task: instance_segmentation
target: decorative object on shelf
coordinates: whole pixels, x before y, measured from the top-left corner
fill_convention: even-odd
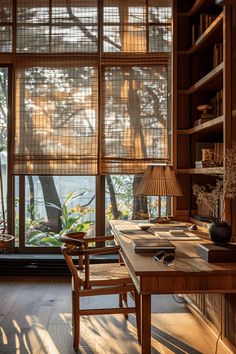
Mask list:
[[[211,106],[207,104],[202,104],[204,105],[197,106],[197,110],[200,112],[200,116],[199,119],[195,120],[194,125],[195,126],[202,124],[214,118],[215,116],[212,112],[212,106]]]
[[[162,223],[164,218],[165,223],[169,222],[167,217],[162,218],[161,211],[161,199],[160,201],[161,196],[172,196],[170,197],[178,196],[182,196],[182,192],[178,183],[172,166],[157,164],[148,165],[146,169],[143,177],[137,189],[136,195],[154,196],[158,196],[157,204],[158,214],[158,218],[154,221]]]
[[[223,157],[224,168],[224,172],[222,176],[216,175],[216,184],[212,185],[200,186],[196,184],[193,184],[193,194],[196,198],[196,203],[199,205],[203,204],[207,207],[211,215],[211,218],[213,222],[209,229],[209,234],[211,239],[214,243],[219,244],[226,243],[230,241],[232,232],[230,225],[224,222],[225,216],[225,199],[232,199],[236,197],[236,143],[233,141],[232,147],[227,149]]]

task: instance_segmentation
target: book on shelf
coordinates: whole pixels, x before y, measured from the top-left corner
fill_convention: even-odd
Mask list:
[[[222,89],[216,93],[216,115],[219,116],[223,114],[223,89]]]
[[[194,24],[192,24],[192,29],[191,27],[192,31],[192,45],[194,45],[197,37],[196,34],[196,25]]]
[[[205,31],[214,21],[218,15],[212,14],[201,13],[198,18],[199,19],[195,19],[195,21],[192,25],[192,29],[191,27],[192,33],[192,44],[193,46],[196,41]]]
[[[212,108],[211,110],[212,114],[216,117],[223,115],[223,89],[219,90],[221,91],[216,92],[216,94],[210,98],[209,103],[209,104]]]
[[[216,43],[213,47],[213,68],[214,68],[220,64],[223,60],[223,43]]]

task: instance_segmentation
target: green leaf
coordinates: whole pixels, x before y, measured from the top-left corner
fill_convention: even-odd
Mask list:
[[[53,203],[50,202],[46,202],[45,204],[46,206],[54,208],[61,211],[61,207],[58,206]]]

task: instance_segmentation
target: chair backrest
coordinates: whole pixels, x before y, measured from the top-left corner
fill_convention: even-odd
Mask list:
[[[77,232],[61,236],[61,240],[63,243],[61,247],[62,252],[64,256],[66,262],[69,268],[73,278],[74,286],[75,288],[79,289],[81,286],[81,281],[78,275],[78,270],[83,270],[84,268],[83,253],[83,249],[87,249],[87,246],[84,240],[85,233],[81,232]]]
[[[105,236],[93,238],[84,238],[85,234],[81,232],[77,233],[63,235],[60,239],[63,243],[61,249],[72,275],[74,283],[74,287],[81,290],[82,282],[79,277],[78,270],[84,270],[83,289],[90,289],[90,255],[99,254],[105,254],[118,253],[121,247],[118,245],[106,247],[88,247],[89,243],[95,244],[99,243],[113,240],[115,238],[112,236]],[[76,255],[78,258],[78,262],[75,262]]]

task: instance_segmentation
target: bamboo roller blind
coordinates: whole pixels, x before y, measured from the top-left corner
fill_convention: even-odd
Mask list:
[[[41,0],[37,1],[17,0],[15,35],[12,40],[12,50],[15,54],[15,107],[14,144],[12,164],[13,174],[50,175],[87,175],[125,173],[142,173],[148,163],[168,160],[168,121],[169,117],[168,104],[169,80],[168,76],[169,54],[171,50],[171,28],[170,24],[172,11],[170,2],[137,0],[106,0],[102,3],[94,0],[79,1]],[[0,50],[6,45],[0,32]],[[22,53],[26,53],[23,60]],[[8,51],[11,46],[8,42]]]

